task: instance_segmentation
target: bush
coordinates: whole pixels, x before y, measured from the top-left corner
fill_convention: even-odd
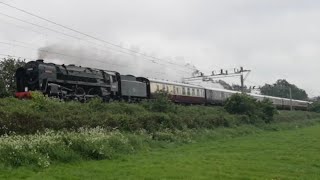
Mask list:
[[[143,104],[144,107],[149,110],[155,112],[175,112],[175,107],[176,107],[172,101],[171,103],[171,101],[168,94],[166,92],[160,91],[153,96],[155,96],[154,99],[148,101],[144,101]]]
[[[317,102],[313,103],[310,107],[310,111],[320,113],[320,102]]]
[[[268,123],[272,121],[274,116],[276,112],[276,109],[270,100],[266,99],[262,101],[258,101],[255,99],[247,95],[241,94],[235,94],[229,98],[226,103],[224,107],[226,111],[232,114],[244,115],[249,117],[249,123],[257,123],[261,120],[264,122]],[[244,119],[242,120],[246,121],[248,120]]]
[[[147,142],[150,137],[147,134],[139,135],[132,134],[128,135],[123,134],[118,131],[108,131],[101,128],[87,129],[82,129],[75,131],[68,132],[60,131],[56,132],[48,130],[44,133],[39,133],[32,135],[9,135],[11,136],[5,135],[0,137],[0,158],[1,162],[8,166],[14,167],[23,166],[35,166],[45,168],[56,162],[68,162],[77,161],[83,159],[90,159],[97,160],[114,158],[118,154],[126,154],[134,152],[136,148],[140,150],[143,145],[141,139]]]
[[[265,122],[269,123],[274,120],[274,116],[277,112],[276,108],[275,107],[272,102],[268,99],[264,99],[263,101],[259,102],[258,103],[258,109],[260,110],[261,114],[260,116]]]
[[[232,114],[238,114],[251,116],[254,115],[257,107],[256,106],[257,104],[255,99],[247,95],[239,94],[235,94],[229,98],[226,102],[225,106],[224,106],[227,111]]]

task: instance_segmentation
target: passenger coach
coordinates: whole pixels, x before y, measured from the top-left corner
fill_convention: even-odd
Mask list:
[[[154,79],[149,79],[150,86],[150,90],[151,98],[156,93],[159,91],[163,91],[168,93],[169,94],[172,101],[177,103],[188,104],[205,104],[206,100],[205,99],[205,90],[203,87],[195,85],[180,83],[166,81]]]
[[[215,105],[219,105],[223,104],[226,100],[234,94],[239,93],[237,92],[224,89],[211,88],[207,88],[205,89],[206,93],[206,103],[209,104]]]

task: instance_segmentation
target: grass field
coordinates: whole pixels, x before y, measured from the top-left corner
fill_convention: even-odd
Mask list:
[[[131,179],[309,179],[320,179],[320,125],[315,125],[310,127],[300,128],[289,130],[270,132],[265,131],[259,133],[231,139],[210,140],[206,140],[192,144],[188,144],[177,147],[153,149],[151,152],[143,152],[133,155],[124,156],[115,160],[93,161],[74,164],[56,165],[39,172],[24,168],[9,170],[0,170],[0,179],[16,179],[20,178],[27,179]]]

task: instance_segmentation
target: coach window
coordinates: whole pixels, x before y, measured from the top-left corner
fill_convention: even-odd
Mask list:
[[[161,90],[160,89],[159,84],[157,84],[157,91]]]
[[[190,88],[187,88],[187,95],[190,96]]]
[[[200,96],[199,89],[197,89],[197,96]]]
[[[186,95],[186,88],[184,87],[182,87],[182,94],[185,95]]]
[[[179,89],[179,87],[176,87],[176,92],[178,96],[180,94]]]
[[[166,91],[169,92],[169,86],[166,86]]]
[[[195,89],[192,89],[192,96],[195,96]]]
[[[165,85],[163,83],[162,85],[162,89],[164,92],[165,88]]]

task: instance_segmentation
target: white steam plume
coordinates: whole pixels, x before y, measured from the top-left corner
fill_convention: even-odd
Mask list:
[[[122,74],[131,74],[136,76],[149,77],[153,78],[169,80],[174,81],[182,81],[182,79],[187,77],[191,77],[194,71],[196,71],[196,67],[192,65],[185,62],[183,57],[177,57],[174,62],[171,61],[172,58],[168,58],[164,61],[149,59],[147,59],[143,56],[131,53],[125,50],[111,50],[107,48],[96,48],[91,46],[85,45],[75,45],[64,43],[56,43],[40,48],[38,51],[38,55],[39,59],[43,59],[47,62],[52,62],[60,64],[73,64],[77,65],[108,70],[116,71]],[[139,47],[131,47],[131,49],[135,51],[139,51]],[[126,52],[127,53],[118,52],[120,51]],[[180,64],[178,66],[173,64]],[[173,63],[168,63],[168,61],[172,62]]]

